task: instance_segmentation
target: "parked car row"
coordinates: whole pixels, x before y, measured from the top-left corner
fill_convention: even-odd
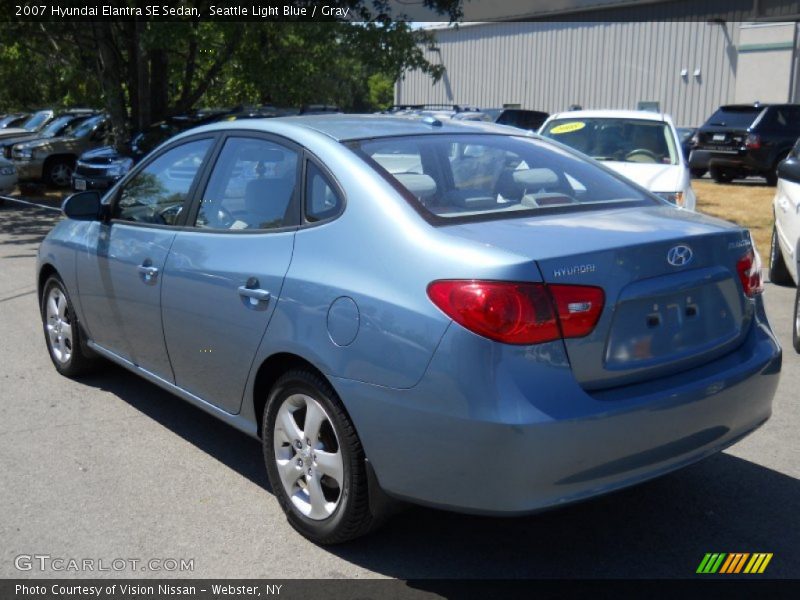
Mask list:
[[[105,143],[109,129],[109,119],[104,113],[91,109],[70,109],[64,110],[44,109],[30,115],[16,127],[7,127],[0,129],[0,154],[5,159],[13,162],[17,177],[20,182],[41,181],[56,187],[68,187],[77,157],[85,151]]]
[[[395,105],[380,113],[398,116],[413,116],[430,117],[439,119],[444,118],[459,120],[491,122],[514,127],[531,131],[537,131],[549,115],[547,112],[517,108],[479,108],[472,106],[451,104],[408,104],[406,105]]]
[[[293,108],[280,108],[272,106],[239,106],[231,108],[198,110],[170,117],[134,134],[121,150],[111,146],[105,146],[88,151],[78,158],[72,178],[72,188],[76,191],[92,189],[103,190],[108,189],[154,148],[180,132],[209,123],[247,119],[316,114],[341,113],[339,107],[331,105],[314,104]]]

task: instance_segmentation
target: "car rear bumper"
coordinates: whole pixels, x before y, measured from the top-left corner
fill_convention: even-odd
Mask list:
[[[754,323],[746,342],[739,349],[709,364],[668,377],[600,392],[587,393],[574,381],[561,342],[525,348],[493,344],[451,324],[422,382],[410,389],[398,390],[341,379],[333,380],[356,426],[382,488],[391,495],[417,503],[466,512],[513,515],[524,514],[606,493],[670,472],[726,448],[768,420],[781,366],[781,351],[765,320]],[[481,374],[462,365],[486,364]]]
[[[732,152],[721,152],[698,149],[694,149],[690,155],[689,166],[692,169],[707,169],[713,167],[725,167],[757,173],[769,169],[771,165],[765,164],[760,160],[756,158],[749,153],[736,151]]]

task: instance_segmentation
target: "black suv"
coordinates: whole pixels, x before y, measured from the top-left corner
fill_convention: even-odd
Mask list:
[[[735,178],[756,175],[764,176],[768,185],[774,186],[777,182],[776,167],[788,154],[800,135],[800,104],[783,104],[765,105],[757,103],[750,105],[733,105],[721,106],[697,132],[688,164],[694,177],[700,177],[708,170],[715,182],[726,183]]]

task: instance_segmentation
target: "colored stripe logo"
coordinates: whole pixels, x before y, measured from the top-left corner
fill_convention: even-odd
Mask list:
[[[764,573],[773,556],[773,553],[706,553],[696,571],[699,574],[759,574]]]

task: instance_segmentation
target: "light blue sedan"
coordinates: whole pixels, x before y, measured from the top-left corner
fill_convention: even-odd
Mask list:
[[[371,530],[398,500],[467,512],[503,515],[523,514],[595,496],[670,472],[732,445],[769,419],[782,356],[764,312],[760,263],[748,232],[738,226],[678,209],[563,145],[502,126],[421,118],[334,115],[223,123],[192,130],[166,142],[102,197],[92,191],[75,194],[63,204],[66,215],[40,246],[37,277],[45,337],[55,369],[69,377],[85,373],[101,358],[112,360],[262,441],[271,488],[294,528],[318,543],[337,543]]]

